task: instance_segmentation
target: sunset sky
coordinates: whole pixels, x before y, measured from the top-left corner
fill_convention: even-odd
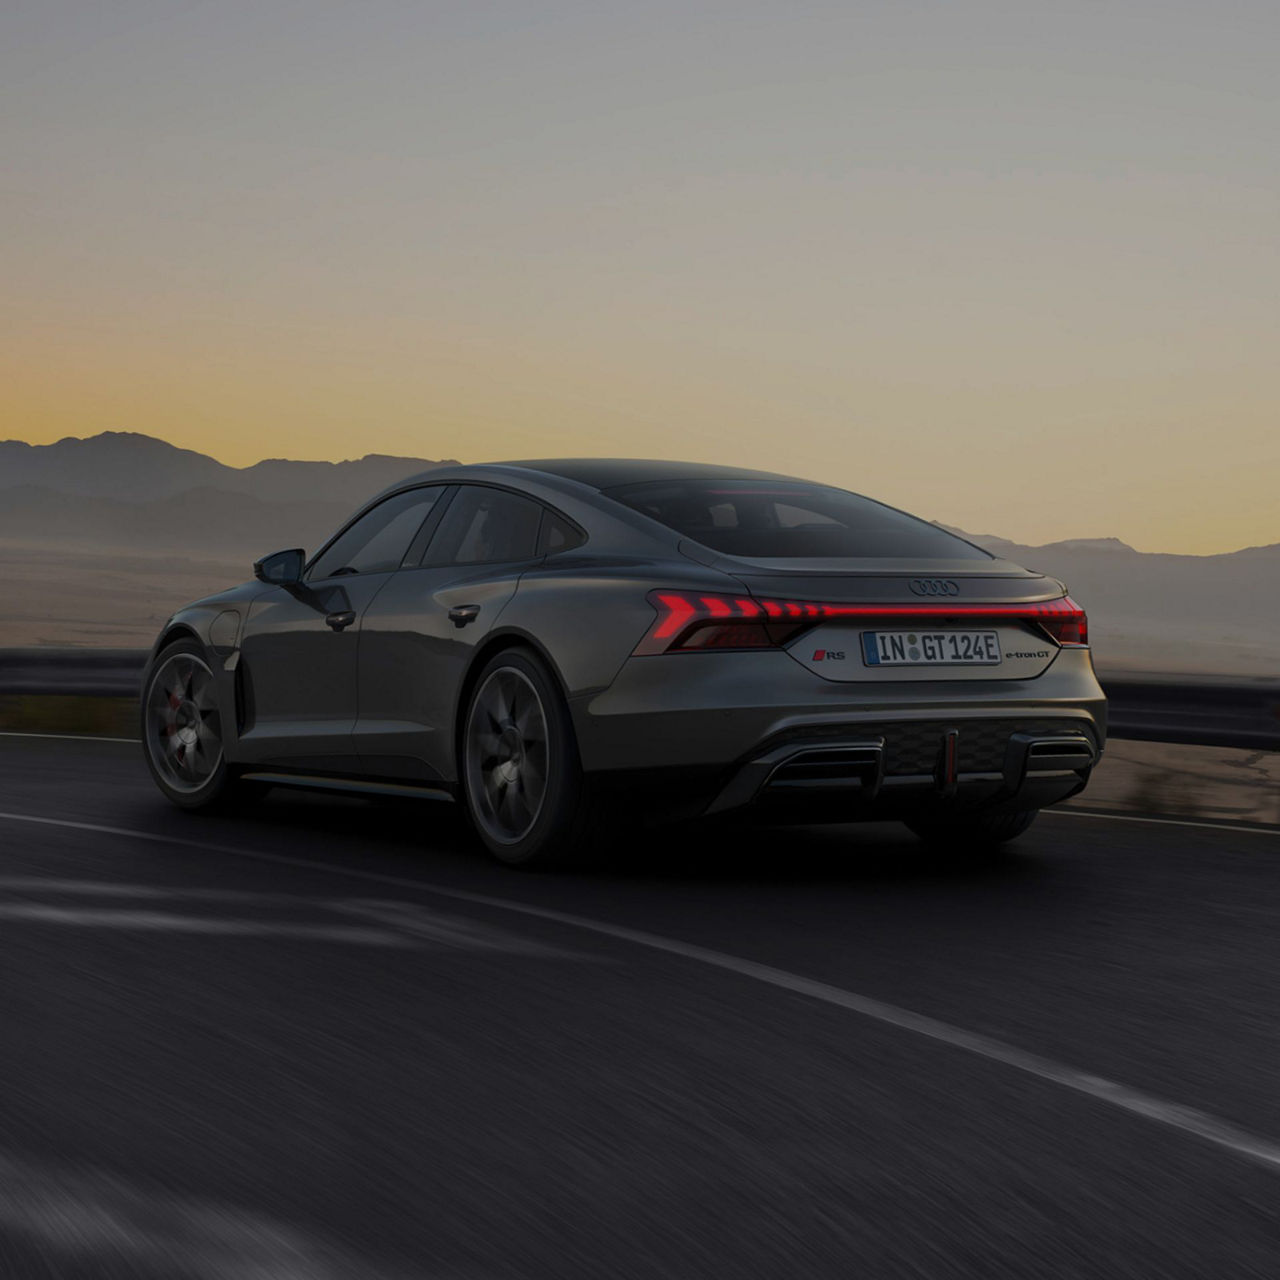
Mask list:
[[[1211,553],[1280,539],[1280,4],[957,0],[941,3],[476,0],[179,2],[8,0],[0,8],[0,437],[42,442],[111,429],[144,431],[242,466],[267,455],[337,459],[375,452],[464,459],[613,453],[726,461],[825,479],[967,529],[1032,542],[1113,534],[1144,550]]]

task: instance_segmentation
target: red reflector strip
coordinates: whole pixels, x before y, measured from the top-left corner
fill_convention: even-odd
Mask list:
[[[736,598],[714,594],[691,595],[676,591],[650,592],[649,600],[659,612],[653,627],[637,649],[637,653],[656,653],[681,648],[733,647],[731,641],[738,637],[743,648],[785,643],[813,622],[838,619],[857,620],[983,619],[1028,622],[1042,626],[1059,645],[1073,647],[1088,646],[1087,621],[1084,611],[1068,596],[1037,603],[986,603],[964,604],[937,602],[881,604],[833,603],[788,600]],[[738,624],[700,643],[691,642],[691,630],[726,620]],[[796,620],[796,624],[779,629],[765,626],[767,621],[780,619]]]

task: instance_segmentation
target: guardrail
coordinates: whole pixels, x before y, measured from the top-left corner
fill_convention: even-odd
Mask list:
[[[109,649],[14,648],[0,650],[0,695],[38,695],[136,697],[139,693],[143,669],[149,654],[145,650]]]
[[[1280,679],[1161,675],[1143,672],[1098,676],[1109,698],[1108,735],[1120,739],[1245,748],[1272,751],[1280,750]]]
[[[1115,738],[1280,751],[1280,679],[1244,679],[1128,673],[1099,676],[1109,699],[1109,735]],[[0,650],[0,695],[39,695],[137,697],[146,650],[29,648]]]

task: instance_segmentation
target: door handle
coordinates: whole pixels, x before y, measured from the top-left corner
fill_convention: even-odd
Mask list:
[[[329,613],[325,619],[327,625],[335,631],[341,631],[356,621],[356,613],[351,610]]]
[[[455,606],[449,609],[448,616],[454,623],[456,627],[461,628],[476,618],[480,611],[480,605],[467,605]]]

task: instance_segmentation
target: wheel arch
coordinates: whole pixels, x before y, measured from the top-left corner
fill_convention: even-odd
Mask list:
[[[154,661],[155,657],[163,650],[177,641],[190,639],[201,645],[202,649],[207,646],[204,639],[192,625],[186,622],[176,622],[165,628],[158,637],[151,651],[150,661]]]

